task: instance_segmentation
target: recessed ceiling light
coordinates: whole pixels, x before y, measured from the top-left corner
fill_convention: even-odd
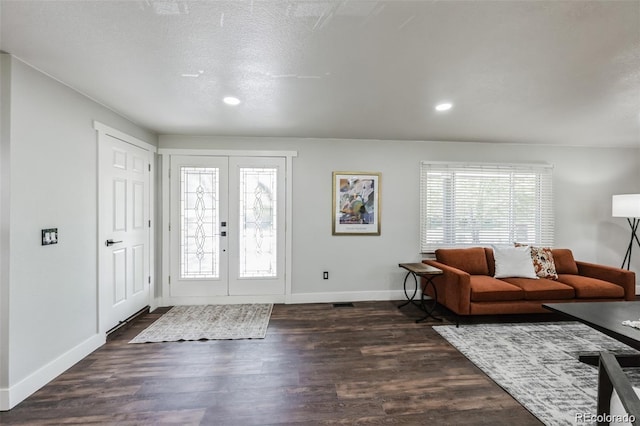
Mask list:
[[[240,104],[241,101],[238,98],[230,96],[226,96],[228,97],[223,98],[223,102],[229,105],[233,105],[234,106]]]
[[[189,9],[186,1],[164,0],[158,0],[151,3],[153,10],[157,15],[185,15],[189,14]],[[149,4],[149,2],[146,3]]]
[[[204,72],[204,70],[198,70],[198,72],[196,73],[182,73],[181,76],[187,78],[197,78],[201,76]]]
[[[435,109],[438,111],[445,111],[450,110],[453,106],[452,104],[447,102],[448,103],[441,103],[435,106]]]

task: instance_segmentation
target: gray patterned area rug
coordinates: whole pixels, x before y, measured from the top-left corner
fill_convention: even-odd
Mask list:
[[[231,305],[176,306],[172,308],[128,343],[170,342],[177,341],[247,339],[260,339],[265,337],[273,306],[272,304],[235,304]]]
[[[597,411],[597,387],[598,369],[578,361],[579,354],[586,352],[610,351],[616,353],[637,353],[635,350],[583,324],[572,322],[561,323],[461,325],[458,329],[454,326],[433,326],[435,330],[493,380],[546,425],[561,425],[590,424],[576,420],[579,415],[595,415]],[[636,369],[624,369],[632,383],[637,386],[640,382],[640,371]]]

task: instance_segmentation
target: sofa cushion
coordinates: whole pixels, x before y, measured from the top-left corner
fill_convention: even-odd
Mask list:
[[[524,300],[524,291],[520,288],[507,282],[484,275],[470,275],[470,281],[471,293],[470,298],[472,302],[492,301],[503,301]]]
[[[624,287],[605,281],[593,278],[570,274],[559,274],[558,281],[574,288],[577,298],[588,298],[592,299],[609,298],[624,298]]]
[[[524,300],[551,300],[555,299],[559,300],[572,299],[575,297],[575,292],[574,287],[551,280],[543,278],[538,279],[518,278],[504,278],[503,280],[524,290]]]
[[[485,251],[485,255],[488,267],[488,275],[493,277],[495,274],[495,259],[493,251],[493,249],[489,247],[485,247],[484,249]]]
[[[493,246],[495,262],[495,278],[521,277],[525,278],[538,279],[534,267],[531,254],[531,250],[529,246]]]
[[[480,247],[475,248],[453,249],[439,249],[435,251],[436,259],[437,261],[461,270],[473,275],[488,275],[488,269],[484,249]]]
[[[569,274],[578,275],[578,268],[573,256],[571,250],[567,249],[553,249],[552,252],[556,270],[557,274]]]

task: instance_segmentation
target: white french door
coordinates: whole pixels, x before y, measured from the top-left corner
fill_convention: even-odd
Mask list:
[[[185,156],[172,155],[170,159],[170,281],[169,285],[170,297],[179,298],[197,298],[204,302],[207,297],[285,295],[285,237],[285,159],[268,157]]]
[[[285,162],[285,158],[251,157],[230,157],[229,162],[229,233],[229,295],[283,295],[285,291],[285,281],[284,277],[285,255]]]
[[[228,295],[228,260],[226,232],[228,203],[227,190],[228,160],[224,158],[185,156],[171,156],[171,226],[170,230],[171,240],[171,297]]]

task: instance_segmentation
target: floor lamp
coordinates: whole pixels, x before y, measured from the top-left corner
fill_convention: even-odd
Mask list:
[[[640,223],[640,194],[625,194],[621,195],[613,195],[612,200],[612,217],[626,217],[631,229],[631,235],[629,244],[621,268],[625,268],[625,262],[627,271],[630,267],[631,257],[634,239],[640,249],[640,242],[637,233]]]

